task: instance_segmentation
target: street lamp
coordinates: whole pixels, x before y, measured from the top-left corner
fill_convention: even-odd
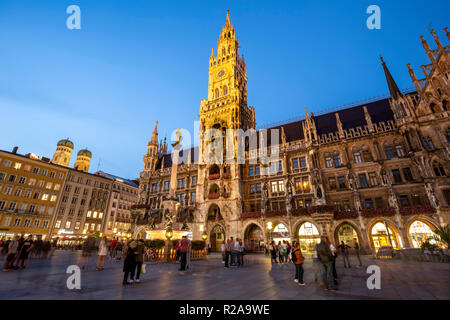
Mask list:
[[[206,241],[206,240],[208,236],[205,230],[202,234],[202,236],[201,236],[204,241]]]
[[[165,235],[166,239],[169,240],[173,237],[173,231],[171,227],[170,226],[166,228]]]
[[[273,228],[273,225],[271,221],[267,222],[267,228],[269,232],[269,243],[271,240],[271,232]]]

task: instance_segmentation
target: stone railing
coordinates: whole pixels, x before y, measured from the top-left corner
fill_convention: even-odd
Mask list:
[[[177,262],[176,257],[176,250],[173,248],[169,248],[170,252],[168,258],[165,254],[165,249],[164,247],[162,248],[147,248],[144,257],[145,262],[146,261],[157,262]],[[190,255],[190,259],[193,260],[201,260],[206,259],[206,253],[205,249],[200,249],[202,250],[191,250]]]
[[[212,193],[208,194],[208,199],[218,199],[220,197],[219,193]]]
[[[272,217],[281,216],[285,216],[287,215],[287,211],[281,210],[274,210],[272,211],[266,211],[264,215],[264,216],[268,218]]]
[[[307,208],[299,207],[301,208],[296,208],[291,210],[291,215],[296,217],[301,216],[309,216],[310,214],[310,213]]]
[[[225,179],[231,178],[229,177],[231,176],[227,173],[225,173],[221,176]]]
[[[221,195],[225,198],[229,198],[230,194],[229,196],[229,193],[224,193]]]

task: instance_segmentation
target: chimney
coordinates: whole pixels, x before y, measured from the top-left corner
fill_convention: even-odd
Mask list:
[[[18,146],[15,146],[12,151],[13,154],[17,154],[18,148]]]

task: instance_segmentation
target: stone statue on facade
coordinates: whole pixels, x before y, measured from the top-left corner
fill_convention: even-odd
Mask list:
[[[427,182],[426,184],[425,182],[425,189],[431,205],[435,208],[438,208],[439,206],[439,202],[437,198],[433,187],[431,183]]]

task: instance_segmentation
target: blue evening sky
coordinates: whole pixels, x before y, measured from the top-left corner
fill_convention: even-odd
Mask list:
[[[10,150],[17,144],[20,153],[29,153],[51,157],[59,139],[69,137],[76,146],[71,161],[73,165],[78,150],[87,147],[94,153],[90,173],[99,169],[128,178],[136,178],[143,165],[142,158],[154,127],[154,121],[159,120],[159,138],[170,135],[178,126],[193,131],[194,121],[198,119],[200,100],[207,97],[208,61],[212,46],[216,47],[219,33],[225,22],[226,8],[230,9],[231,21],[236,30],[247,65],[248,79],[248,101],[256,110],[257,126],[304,115],[305,105],[313,112],[388,93],[387,87],[379,58],[381,52],[400,88],[413,87],[405,64],[411,63],[418,77],[423,77],[419,65],[429,63],[418,36],[424,35],[433,49],[435,44],[427,29],[429,24],[438,31],[441,41],[448,44],[443,28],[449,25],[450,2],[446,0],[372,1],[298,1],[152,1],[112,0],[108,1],[22,0],[0,0],[0,108],[1,114],[0,149]],[[81,7],[81,30],[67,30],[66,25],[66,8],[73,3]],[[381,7],[381,30],[369,30],[366,26],[366,9],[371,3]]]

